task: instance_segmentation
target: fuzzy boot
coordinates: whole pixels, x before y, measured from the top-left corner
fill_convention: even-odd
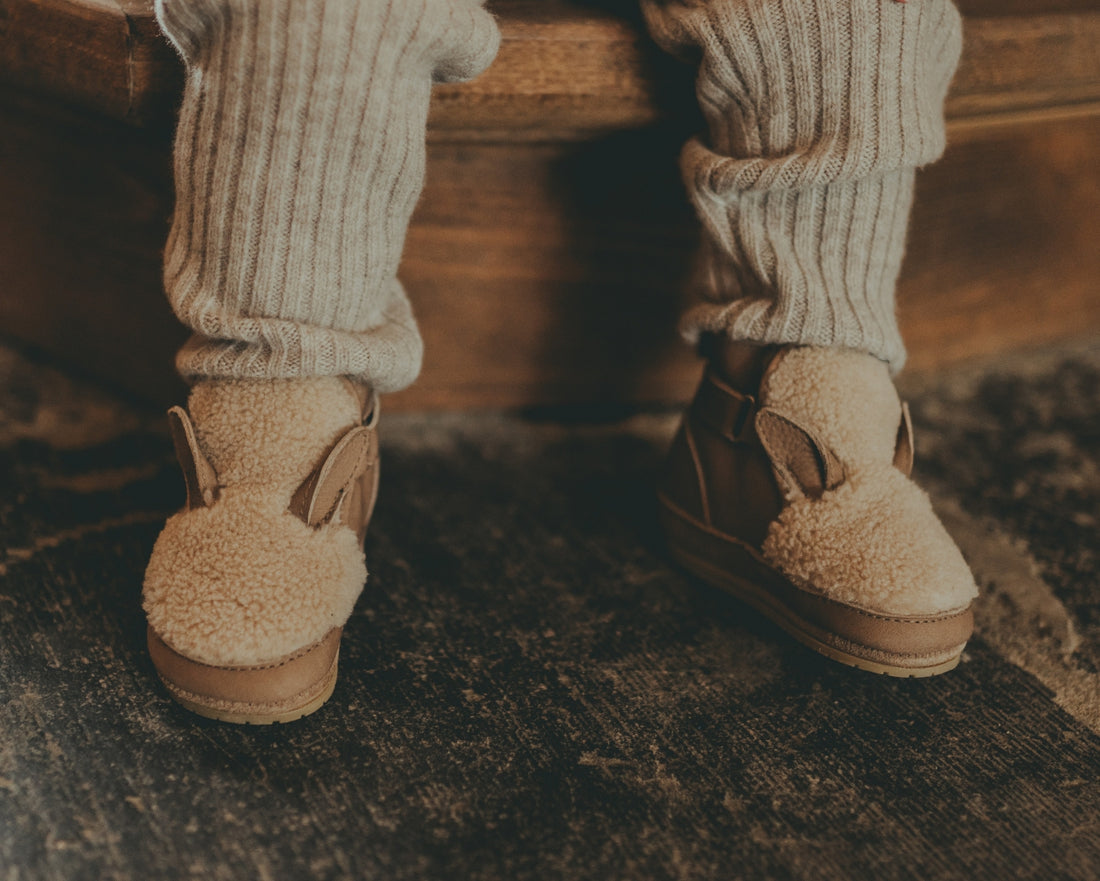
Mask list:
[[[954,668],[972,631],[971,603],[977,592],[969,568],[933,512],[929,499],[909,478],[913,460],[912,430],[907,407],[899,401],[884,361],[850,350],[810,347],[760,347],[727,343],[718,346],[669,454],[659,491],[662,524],[673,555],[690,571],[753,605],[806,645],[829,657],[866,670],[897,676],[929,676]]]
[[[377,404],[372,395],[345,378],[321,377],[312,379],[256,381],[226,380],[200,382],[190,393],[189,414],[179,407],[169,411],[174,441],[187,486],[187,506],[168,521],[155,546],[145,577],[144,596],[150,655],[166,687],[177,701],[199,714],[229,722],[261,724],[296,719],[322,706],[335,685],[340,635],[367,577],[361,546],[373,508],[378,482]]]
[[[360,548],[378,481],[374,410],[358,391],[366,386],[383,395],[407,387],[419,372],[422,344],[406,295],[396,276],[410,217],[424,182],[426,125],[433,82],[471,78],[490,65],[500,39],[496,23],[477,0],[156,0],[157,20],[187,66],[187,75],[175,141],[176,206],[165,258],[165,287],[174,312],[194,333],[176,360],[181,374],[194,385],[189,414],[174,408],[170,418],[188,486],[188,508],[168,521],[148,567],[144,596],[152,660],[173,696],[195,712],[234,722],[288,721],[318,708],[334,687],[340,633],[367,576]]]

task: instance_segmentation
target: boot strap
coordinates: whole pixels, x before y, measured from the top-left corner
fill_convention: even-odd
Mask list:
[[[736,443],[749,441],[754,433],[754,418],[757,407],[754,397],[737,391],[723,381],[708,367],[703,380],[691,405],[692,416],[701,423],[730,441]]]

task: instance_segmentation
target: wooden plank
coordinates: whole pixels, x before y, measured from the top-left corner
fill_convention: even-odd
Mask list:
[[[956,6],[965,17],[989,17],[1093,11],[1100,7],[1098,0],[954,0]]]
[[[485,74],[469,83],[437,86],[434,91],[429,136],[441,140],[450,137],[492,139],[501,137],[560,138],[580,133],[642,127],[666,116],[685,93],[690,98],[691,71],[664,56],[649,41],[637,23],[605,11],[580,7],[571,3],[541,3],[536,0],[519,0],[498,6],[501,12],[502,42],[496,61]],[[674,87],[666,92],[659,88],[654,65],[673,78]]]
[[[585,144],[471,145],[438,144],[432,147],[429,184],[411,229],[402,275],[417,307],[427,346],[422,381],[394,401],[395,406],[456,408],[582,402],[683,400],[699,374],[696,360],[675,332],[698,229],[686,208],[674,163],[678,137],[666,130],[646,130]],[[954,136],[944,160],[922,172],[898,298],[901,324],[909,346],[911,370],[925,370],[996,352],[1100,333],[1100,211],[1100,117],[970,130]]]
[[[567,138],[643,126],[684,113],[690,106],[690,71],[665,57],[646,37],[632,3],[615,3],[611,11],[570,0],[500,0],[492,5],[501,19],[503,39],[500,55],[488,73],[471,83],[437,87],[431,118],[431,134],[434,139]],[[182,82],[178,59],[157,28],[149,0],[0,0],[0,79],[55,96],[139,124],[170,118]],[[970,0],[960,5],[968,16],[963,62],[953,84],[947,110],[951,118],[1019,112],[1036,108],[1100,103],[1100,4],[1095,0]]]
[[[1100,103],[1100,13],[1090,13],[967,20],[964,32],[964,51],[947,100],[946,112],[949,119],[956,120],[999,113],[1011,113],[1048,108]]]
[[[911,350],[912,369],[930,369],[974,357],[1100,333],[1100,162],[1100,116],[1045,124],[963,129],[954,132],[943,160],[920,173],[898,302],[901,324]]]
[[[0,287],[0,328],[6,335],[41,346],[64,361],[133,391],[162,401],[179,394],[182,387],[172,376],[171,353],[187,336],[170,313],[163,292],[159,257],[167,234],[172,198],[171,174],[166,133],[137,130],[121,122],[55,107],[46,112],[34,101],[19,102],[0,96]]]
[[[127,20],[129,53],[126,63],[128,80],[130,84],[127,112],[121,118],[131,123],[144,125],[174,122],[176,108],[183,88],[184,74],[182,63],[162,32],[152,12],[150,0],[116,0]]]
[[[676,400],[689,392],[697,367],[673,332],[698,231],[679,184],[675,156],[690,124],[663,115],[684,104],[690,72],[647,47],[636,26],[614,15],[551,1],[504,3],[508,41],[494,73],[450,93],[440,89],[427,190],[413,224],[402,274],[414,298],[428,345],[422,382],[394,400],[397,407],[520,406],[562,402]],[[1072,7],[1072,15],[996,16],[970,23],[967,60],[956,82],[950,149],[944,161],[923,174],[899,303],[915,369],[927,368],[977,355],[1100,330],[1098,229],[1100,125],[1092,98],[1099,15]],[[183,336],[160,296],[160,258],[171,201],[167,128],[140,129],[103,118],[153,119],[155,66],[130,94],[116,85],[92,98],[95,114],[69,112],[41,101],[0,94],[0,328],[163,402],[178,396],[169,356]],[[127,21],[132,42],[155,51],[137,26],[145,0],[0,1],[0,69],[45,70],[56,85],[115,55],[120,33],[105,24]],[[84,48],[58,23],[58,40],[36,50],[57,55],[57,66],[39,68],[8,40],[32,5],[41,17],[94,10]],[[514,127],[496,131],[476,127],[477,113],[445,124],[448,93],[474,107],[483,82],[489,102],[480,112]],[[495,77],[525,63],[562,71],[606,48],[605,64],[575,69],[584,76]],[[524,130],[537,106],[550,115],[550,128]],[[668,83],[668,98],[638,89],[657,79]],[[977,62],[985,56],[1013,60],[988,71]],[[643,64],[671,64],[660,76]]]
[[[387,403],[403,409],[531,406],[535,404],[678,401],[688,394],[699,368],[675,332],[698,231],[681,189],[675,159],[683,132],[663,126],[579,143],[481,144],[443,143],[431,146],[428,185],[412,226],[401,274],[414,301],[426,341],[426,363],[420,383]],[[181,388],[171,372],[172,352],[184,337],[161,295],[160,260],[172,198],[165,133],[136,131],[127,125],[8,101],[0,101],[0,327],[8,335],[40,345],[64,360],[163,403],[178,398]],[[979,355],[1100,332],[1100,211],[1100,117],[1046,123],[978,128],[955,134],[943,161],[922,173],[898,303],[914,370],[927,369]]]
[[[471,83],[436,87],[429,136],[435,139],[555,139],[587,136],[590,132],[640,128],[677,115],[693,104],[689,71],[666,59],[628,19],[571,8],[552,16],[528,3],[517,3],[505,21],[501,51],[490,70]],[[952,120],[1060,106],[1100,105],[1100,12],[967,19],[965,29],[963,58],[948,97],[945,114]]]
[[[183,81],[178,62],[152,16],[151,5],[143,0],[0,0],[0,79],[128,122],[143,123],[170,116]]]
[[[115,116],[126,116],[130,101],[130,86],[127,72],[129,52],[126,20],[116,3],[100,0],[78,3],[55,0],[24,2],[20,0],[0,0],[0,66],[6,81],[35,87]]]

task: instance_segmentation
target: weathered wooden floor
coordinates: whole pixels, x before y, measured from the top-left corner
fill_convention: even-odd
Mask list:
[[[911,381],[923,475],[983,582],[979,632],[958,671],[931,681],[884,680],[824,662],[739,605],[703,588],[669,566],[657,546],[650,518],[650,473],[675,422],[669,413],[598,425],[502,416],[397,416],[385,421],[383,498],[368,547],[372,576],[345,638],[341,681],[333,699],[318,715],[290,727],[243,729],[199,721],[166,699],[144,654],[139,596],[143,565],[163,517],[179,502],[181,490],[158,414],[149,414],[0,347],[0,879],[564,878],[1093,879],[1100,864],[1100,612],[1097,596],[1100,477],[1100,348],[1037,355]]]

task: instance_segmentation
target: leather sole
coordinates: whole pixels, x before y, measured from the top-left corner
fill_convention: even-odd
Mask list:
[[[172,698],[187,709],[201,716],[232,724],[265,725],[295,721],[316,711],[331,697],[337,678],[341,628],[336,628],[315,644],[270,664],[242,667],[222,667],[204,664],[185,657],[164,642],[152,628],[148,628],[147,638],[149,653],[159,676]]]
[[[672,557],[690,573],[752,606],[806,646],[831,659],[868,672],[903,678],[930,677],[956,668],[973,628],[973,616],[969,608],[931,616],[893,616],[874,614],[798,588],[765,561],[755,549],[696,520],[662,495],[659,499],[660,522]]]

